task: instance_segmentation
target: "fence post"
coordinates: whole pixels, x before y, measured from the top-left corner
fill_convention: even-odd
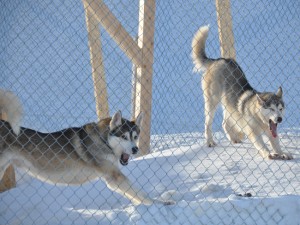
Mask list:
[[[154,39],[155,7],[155,0],[140,0],[139,11],[139,22],[138,41],[138,45],[142,50],[142,64],[137,67],[137,74],[135,108],[135,116],[140,112],[144,112],[143,127],[141,131],[139,142],[139,146],[142,155],[148,154],[150,149],[151,121],[152,99],[152,85],[153,63],[154,59],[153,55],[154,43]]]
[[[134,120],[135,119],[137,115],[136,114],[136,100],[137,92],[136,94],[137,89],[136,91],[137,81],[137,67],[133,62],[132,69],[132,83],[131,81],[132,86],[131,101],[131,120]]]
[[[219,33],[219,37],[221,49],[221,53],[222,57],[227,58],[231,58],[236,59],[236,54],[234,46],[234,38],[232,24],[232,19],[230,5],[230,0],[216,0],[216,7]]]
[[[109,117],[109,110],[107,90],[106,83],[105,73],[102,54],[102,48],[100,36],[100,32],[98,24],[99,24],[92,14],[87,8],[85,1],[83,1],[85,7],[86,21],[87,28],[88,34],[88,40],[90,52],[90,58],[92,70],[92,74],[94,86],[94,93],[96,104],[96,112],[99,120],[105,118]]]
[[[16,184],[15,173],[14,169],[12,165],[10,165],[6,170],[2,179],[0,182],[0,192],[3,192],[12,188],[16,187]],[[5,120],[6,120],[6,115],[4,113],[0,113],[0,119]]]

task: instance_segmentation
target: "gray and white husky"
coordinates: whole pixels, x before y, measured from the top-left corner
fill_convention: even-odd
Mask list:
[[[223,109],[223,128],[228,139],[234,143],[240,143],[244,137],[245,134],[264,158],[275,159],[292,159],[291,155],[282,151],[280,145],[277,130],[277,124],[282,122],[284,113],[284,103],[282,97],[283,94],[281,86],[276,93],[264,92],[257,92],[248,82],[242,70],[235,60],[228,58],[211,59],[206,56],[205,49],[205,45],[209,30],[209,26],[204,26],[197,31],[192,41],[192,56],[196,71],[204,71],[202,82],[202,86],[205,103],[205,135],[208,147],[212,147],[216,145],[212,133],[212,124],[215,112],[219,103],[222,103]],[[266,135],[270,141],[273,151],[271,153],[263,139],[262,135]]]
[[[90,123],[80,127],[75,127],[51,133],[43,133],[33,130],[21,127],[20,126],[22,115],[22,106],[18,98],[12,92],[0,90],[0,111],[6,115],[6,121],[0,119],[0,181],[7,167],[11,164],[17,167],[24,168],[29,174],[38,179],[49,183],[74,184],[82,184],[100,178],[104,180],[109,188],[126,197],[137,204],[144,204],[149,205],[156,202],[166,204],[171,203],[152,199],[140,190],[134,188],[130,181],[119,169],[120,164],[126,166],[132,154],[137,154],[138,150],[137,143],[143,118],[143,113],[139,114],[135,121],[130,121],[123,119],[119,110],[112,118],[107,118],[102,120],[97,123]]]

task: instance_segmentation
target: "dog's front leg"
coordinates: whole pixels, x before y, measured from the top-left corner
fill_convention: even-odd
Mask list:
[[[278,159],[289,160],[293,159],[292,155],[288,153],[284,153],[281,149],[280,142],[279,143],[279,139],[278,135],[275,139],[269,132],[267,134],[271,144],[272,148],[274,152],[270,154],[272,160],[273,159]]]
[[[116,167],[109,167],[111,168],[106,168],[106,172],[103,176],[106,182],[108,187],[112,190],[126,197],[131,200],[134,204],[138,204],[151,205],[154,203],[157,203],[167,205],[171,205],[176,203],[172,201],[165,201],[157,199],[152,199],[147,196],[147,194],[140,190],[136,189],[125,175]]]
[[[154,200],[153,200],[146,196],[146,194],[141,191],[134,188],[130,181],[128,179],[122,172],[117,169],[116,169],[105,175],[105,180],[109,188],[126,197],[132,201],[133,203],[138,204],[150,205],[154,203]]]
[[[270,154],[269,150],[264,142],[262,137],[260,133],[257,133],[252,130],[248,129],[252,132],[249,132],[247,135],[249,139],[253,144],[254,146],[259,152],[262,156],[264,158],[270,158]],[[245,130],[247,130],[246,128]]]

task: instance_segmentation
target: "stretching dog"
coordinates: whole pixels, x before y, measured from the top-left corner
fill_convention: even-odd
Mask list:
[[[97,123],[90,123],[81,127],[71,128],[52,133],[43,133],[33,130],[21,127],[20,126],[22,115],[22,106],[19,100],[12,92],[0,90],[0,112],[7,114],[7,122],[0,119],[0,178],[1,180],[7,167],[11,164],[18,167],[24,168],[29,174],[38,179],[49,183],[74,184],[82,184],[100,178],[104,179],[108,187],[113,190],[126,197],[137,204],[144,204],[149,205],[156,202],[164,204],[171,204],[171,202],[164,202],[160,200],[155,200],[150,198],[143,192],[134,188],[128,179],[119,169],[119,163],[124,166],[128,164],[129,159],[132,154],[136,154],[139,150],[136,144],[138,140],[143,117],[141,112],[134,122],[122,118],[120,110],[113,117],[104,119]]]
[[[283,93],[281,87],[278,89],[277,93],[263,92],[256,91],[248,82],[242,70],[235,60],[222,58],[216,59],[207,58],[205,51],[205,45],[209,29],[208,25],[199,29],[195,35],[192,42],[192,56],[196,71],[205,71],[202,82],[202,86],[205,103],[205,135],[208,147],[212,147],[216,145],[212,133],[212,124],[215,112],[220,102],[222,103],[224,113],[223,124],[223,128],[229,140],[234,143],[240,143],[244,137],[245,134],[264,158],[289,160],[293,158],[291,155],[282,151],[279,142],[277,131],[277,124],[282,122],[284,113],[284,103],[282,97]],[[270,152],[262,137],[264,133],[269,139],[274,152]]]

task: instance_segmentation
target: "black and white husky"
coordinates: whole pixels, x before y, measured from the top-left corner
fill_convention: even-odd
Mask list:
[[[11,164],[17,167],[24,168],[29,174],[38,179],[49,183],[74,184],[82,184],[100,178],[104,180],[109,188],[126,197],[137,204],[144,204],[149,205],[157,202],[165,204],[171,203],[149,198],[144,192],[135,188],[119,168],[120,165],[126,166],[132,154],[136,154],[138,151],[137,143],[139,136],[143,118],[143,113],[139,114],[135,121],[129,121],[123,118],[120,111],[115,114],[112,118],[108,118],[101,120],[97,123],[90,123],[80,127],[74,127],[51,133],[43,133],[26,128],[20,127],[22,115],[22,106],[19,100],[12,92],[0,90],[0,111],[6,115],[6,121],[0,119],[0,181],[7,167]]]
[[[205,51],[205,45],[209,30],[209,26],[204,26],[199,29],[192,40],[192,56],[196,71],[205,71],[202,80],[202,86],[205,103],[205,135],[208,147],[212,147],[216,145],[212,133],[212,124],[215,112],[219,103],[222,103],[224,116],[223,117],[223,128],[229,140],[234,143],[240,143],[244,137],[245,134],[264,158],[275,159],[292,159],[291,155],[282,151],[279,142],[277,131],[277,125],[282,122],[284,113],[284,103],[282,97],[283,94],[281,86],[276,93],[264,92],[257,92],[248,82],[242,70],[235,60],[226,58],[212,59],[207,57]],[[262,137],[263,134],[269,138],[273,151],[274,152],[270,152]]]

